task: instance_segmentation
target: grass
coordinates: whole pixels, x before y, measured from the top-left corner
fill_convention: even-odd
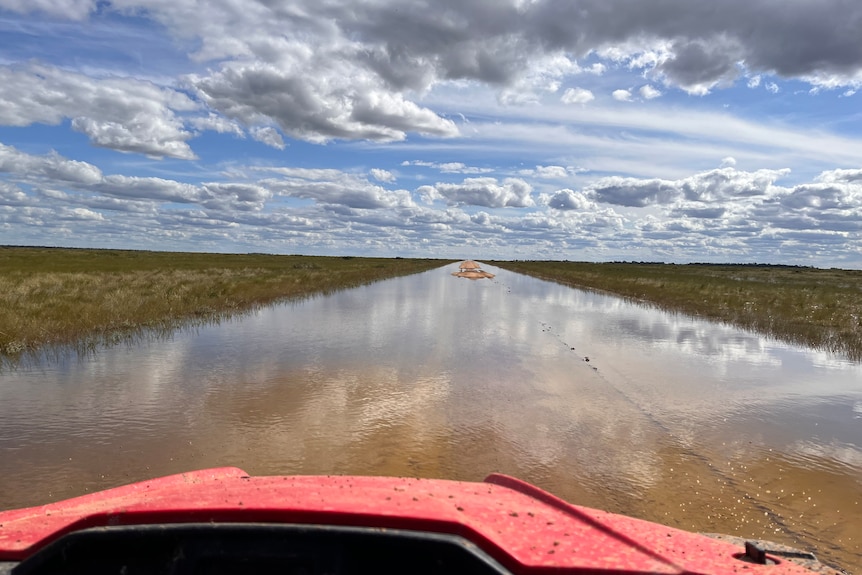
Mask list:
[[[0,247],[0,365],[52,347],[74,346],[80,350],[131,339],[147,333],[168,333],[182,326],[211,322],[274,302],[323,294],[388,278],[416,273],[444,265],[446,261],[425,259],[328,257],[184,253],[50,248]]]
[[[692,264],[688,265],[621,263],[531,262],[493,262],[499,267],[571,286],[607,292],[654,305],[662,309],[720,321],[771,336],[784,341],[830,351],[856,361],[862,361],[862,271],[785,266]]]

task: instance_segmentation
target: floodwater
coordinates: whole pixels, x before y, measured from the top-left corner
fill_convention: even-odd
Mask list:
[[[233,320],[177,333],[168,338],[98,350],[92,357],[60,356],[0,374],[0,508],[34,505],[150,477],[212,466],[238,466],[253,474],[371,474],[478,480],[495,471],[520,477],[574,503],[620,512],[686,529],[769,539],[814,550],[822,560],[862,573],[862,367],[827,354],[791,346],[745,332],[491,268],[495,278],[473,280],[454,277],[458,265],[262,310]]]

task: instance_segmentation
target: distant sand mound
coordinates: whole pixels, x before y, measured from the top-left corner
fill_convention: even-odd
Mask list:
[[[485,278],[489,279],[495,277],[495,275],[481,270],[479,264],[471,260],[465,260],[459,266],[459,271],[452,273],[453,276],[471,279],[481,279]]]

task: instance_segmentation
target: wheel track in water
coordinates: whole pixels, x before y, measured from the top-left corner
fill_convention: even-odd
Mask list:
[[[583,362],[588,363],[593,372],[612,390],[627,403],[640,413],[654,426],[672,440],[681,453],[702,464],[713,478],[721,481],[735,492],[738,497],[750,505],[750,509],[761,512],[776,526],[782,530],[784,534],[802,542],[813,539],[821,548],[824,542],[812,534],[807,536],[793,528],[778,514],[752,496],[730,475],[723,472],[715,466],[707,456],[694,450],[666,424],[651,411],[622,389],[600,371],[599,367],[593,364],[589,356],[579,356],[576,347],[563,339],[562,335],[555,331],[550,323],[536,318],[536,323],[540,326],[541,332],[557,340],[560,345]],[[500,280],[498,276],[492,281],[505,289],[511,294],[512,288]]]

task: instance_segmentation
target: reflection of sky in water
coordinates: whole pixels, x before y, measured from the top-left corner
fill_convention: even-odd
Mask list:
[[[100,351],[94,359],[64,361],[0,378],[46,380],[73,386],[97,381],[98,394],[76,396],[72,404],[83,411],[94,408],[106,394],[122,394],[125,400],[116,402],[124,412],[146,411],[169,395],[173,404],[194,404],[205,391],[242,382],[264,382],[301,369],[362,371],[368,368],[384,368],[405,385],[421,378],[441,379],[451,384],[499,373],[507,378],[550,377],[540,371],[552,362],[581,362],[589,356],[589,366],[638,405],[673,416],[682,413],[690,424],[741,411],[753,404],[761,406],[790,398],[797,403],[837,395],[859,398],[862,393],[862,367],[818,351],[804,349],[729,327],[673,314],[606,296],[572,289],[483,266],[498,277],[469,283],[439,270],[252,312],[244,317],[175,334],[171,339],[134,347],[122,346]],[[68,409],[68,393],[38,398],[43,409]],[[15,401],[16,390],[0,386],[0,400]]]
[[[803,348],[721,324],[704,321],[607,296],[544,283],[541,289],[530,279],[502,272],[500,278],[516,294],[527,293],[529,302],[524,304],[535,309],[534,317],[551,327],[563,343],[570,344],[585,355],[594,354],[593,361],[605,362],[605,366],[631,378],[652,377],[642,371],[647,366],[654,374],[660,374],[663,384],[671,383],[678,377],[689,382],[683,388],[701,391],[704,385],[719,385],[725,393],[735,388],[738,392],[756,386],[760,395],[772,388],[776,397],[788,394],[827,395],[844,392],[859,393],[862,389],[862,367],[825,352]]]

